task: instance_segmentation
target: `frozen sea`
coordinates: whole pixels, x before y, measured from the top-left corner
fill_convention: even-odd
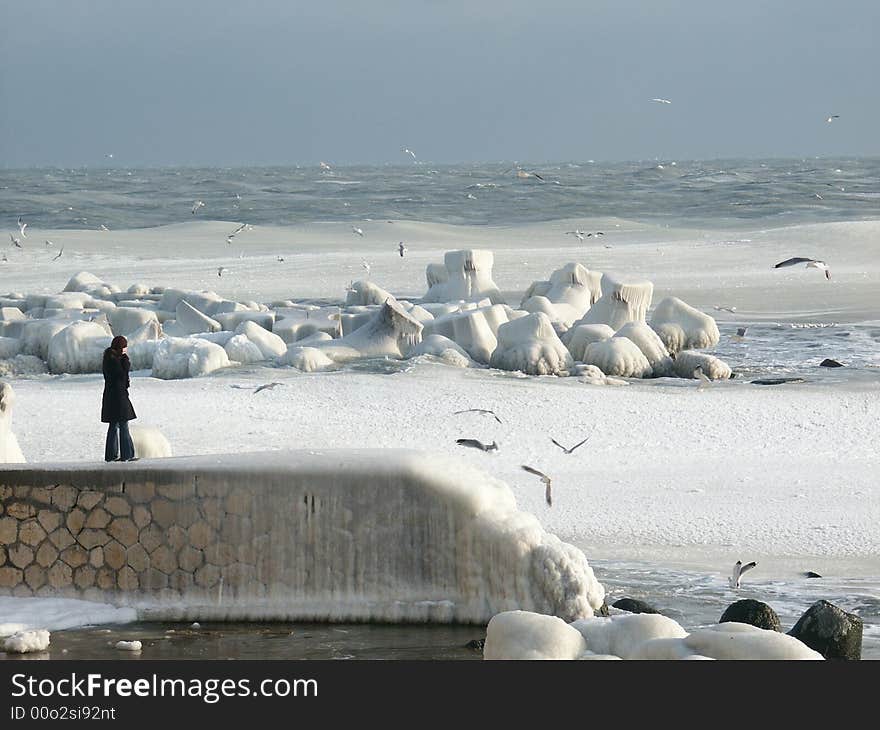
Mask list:
[[[135,282],[212,291],[239,300],[339,303],[367,260],[372,280],[398,296],[415,300],[425,292],[425,266],[455,248],[488,248],[495,253],[494,280],[514,306],[527,287],[568,261],[654,281],[654,302],[673,294],[716,317],[723,337],[715,349],[738,377],[699,392],[692,381],[660,379],[614,388],[585,386],[573,378],[533,378],[492,370],[454,371],[431,360],[366,361],[323,374],[249,366],[190,381],[159,381],[146,370],[134,374],[131,394],[142,423],[160,427],[178,455],[291,448],[406,446],[455,454],[510,483],[520,507],[534,513],[548,530],[582,548],[613,601],[625,595],[646,600],[688,628],[715,622],[729,603],[744,596],[766,601],[779,613],[784,630],[821,597],[859,614],[866,623],[863,657],[880,659],[880,459],[876,444],[880,383],[880,161],[871,159],[808,159],[525,164],[545,180],[516,178],[514,163],[333,168],[0,170],[0,220],[17,235],[19,215],[29,224],[23,250],[8,245],[0,270],[0,292],[58,293],[74,273],[85,270],[124,288]],[[13,377],[18,401],[12,425],[28,461],[80,461],[101,458],[100,375]],[[397,645],[456,647],[461,635],[405,626],[399,634],[346,626],[351,635],[315,629],[339,656],[378,655],[370,635],[393,656]],[[554,475],[555,505],[548,510],[537,487],[518,467],[528,462]],[[773,264],[795,255],[827,260],[833,278],[800,267],[775,270]],[[736,559],[759,561],[736,594],[727,587],[726,575]],[[500,451],[490,455],[460,449],[453,443],[460,435],[500,442]],[[452,417],[452,410],[491,406],[505,417],[504,427],[478,417]],[[593,432],[587,448],[563,457],[548,438],[574,443]],[[272,380],[285,386],[257,396],[231,385],[254,386]],[[757,386],[751,380],[784,376],[804,382]],[[236,627],[229,634],[257,639],[264,627]],[[242,222],[254,227],[227,244],[226,237]],[[605,234],[580,241],[566,232],[576,229]],[[82,648],[76,629],[69,629],[72,655]],[[825,357],[845,363],[843,369],[818,366]],[[137,624],[131,630],[164,632],[167,627]],[[242,654],[231,639],[217,653]],[[169,419],[166,405],[172,400],[182,407]],[[732,337],[740,326],[749,328],[742,342]],[[403,259],[396,254],[399,240],[410,249]],[[822,573],[823,579],[804,579],[807,569]],[[319,655],[317,639],[302,656]],[[206,206],[191,214],[196,199]]]

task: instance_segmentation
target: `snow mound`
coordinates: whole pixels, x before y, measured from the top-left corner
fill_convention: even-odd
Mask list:
[[[170,337],[161,341],[156,348],[152,368],[153,377],[164,379],[178,379],[203,376],[231,364],[223,347],[203,339]]]
[[[164,458],[173,456],[171,446],[167,439],[158,428],[149,426],[137,425],[132,424],[130,427],[130,433],[134,446],[135,455],[139,458],[149,459],[150,458]]]
[[[33,355],[28,355],[20,354],[10,359],[4,359],[0,360],[0,377],[4,377],[43,374],[47,373],[48,369],[43,359]]]
[[[138,640],[129,641],[121,640],[115,644],[114,648],[118,650],[125,651],[138,652],[142,650],[142,642]]]
[[[667,297],[658,304],[652,315],[650,325],[658,334],[668,351],[673,354],[685,349],[702,349],[716,345],[721,337],[715,319],[675,297]]]
[[[586,641],[586,649],[597,654],[610,654],[626,659],[632,658],[641,645],[647,641],[657,639],[679,639],[687,636],[687,632],[673,619],[657,614],[633,614],[614,616],[608,618],[596,617],[575,621],[571,626],[580,632]]]
[[[269,331],[252,321],[243,321],[235,329],[235,335],[244,335],[259,348],[262,355],[262,359],[268,360],[283,356],[287,350],[287,345],[281,337]]]
[[[22,654],[45,651],[48,647],[50,643],[50,634],[48,630],[42,629],[35,629],[17,632],[3,640],[2,647],[5,652]]]
[[[262,361],[266,359],[259,347],[244,334],[234,334],[223,346],[230,360],[244,364]]]
[[[682,638],[657,638],[644,642],[633,651],[630,658],[637,659],[682,659],[705,658],[721,660],[823,660],[822,655],[808,647],[797,639],[786,634],[741,623],[726,622],[706,628],[697,630]]]
[[[611,339],[592,343],[586,347],[583,357],[583,363],[597,366],[606,375],[623,377],[644,378],[651,377],[653,369],[644,354],[635,343],[624,337],[615,337]]]
[[[291,366],[303,372],[314,372],[323,370],[334,365],[334,361],[327,356],[323,351],[315,347],[296,345],[298,346],[289,346],[286,353],[276,361],[280,365],[284,365]]]
[[[655,331],[644,322],[630,322],[615,333],[614,337],[623,337],[633,342],[641,351],[651,366],[654,377],[664,377],[672,374],[673,362],[663,343]]]
[[[690,351],[680,351],[675,357],[673,364],[674,371],[677,376],[683,378],[696,378],[694,372],[697,367],[702,368],[702,372],[712,380],[720,380],[729,379],[732,374],[731,368],[723,361],[712,355]]]
[[[567,346],[573,358],[582,361],[586,347],[593,342],[599,342],[610,339],[615,333],[613,329],[607,325],[603,324],[582,324],[574,326],[568,330],[562,335],[561,339]]]

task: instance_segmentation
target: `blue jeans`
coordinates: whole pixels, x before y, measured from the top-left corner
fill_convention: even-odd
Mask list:
[[[130,435],[127,421],[109,422],[105,448],[105,461],[113,461],[120,457],[123,462],[134,458],[134,446]],[[121,443],[121,456],[119,452],[120,447]]]

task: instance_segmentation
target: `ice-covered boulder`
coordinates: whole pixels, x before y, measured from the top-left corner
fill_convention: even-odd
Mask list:
[[[822,655],[808,647],[800,641],[786,634],[741,623],[728,622],[696,630],[682,638],[657,638],[641,643],[628,658],[637,659],[684,659],[703,657],[720,660],[823,660]]]
[[[150,320],[137,329],[127,335],[128,347],[128,353],[132,370],[151,369],[156,348],[163,335],[162,327],[157,320]]]
[[[317,343],[330,341],[335,338],[323,331],[317,331],[310,335],[304,337],[295,341],[295,346],[310,346]],[[288,350],[291,346],[289,342],[288,346]]]
[[[219,331],[223,328],[220,323],[200,311],[194,307],[185,300],[181,299],[178,303],[175,309],[176,327],[177,331],[187,334],[194,334],[204,332],[214,332]]]
[[[388,299],[393,297],[391,294],[374,283],[366,280],[359,280],[352,283],[346,293],[346,306],[361,305],[381,305]]]
[[[601,278],[601,296],[575,325],[582,324],[606,324],[616,331],[629,322],[643,322],[653,295],[653,284],[649,281],[626,280],[622,281],[608,274],[603,274]]]
[[[350,335],[324,343],[315,343],[317,347],[333,360],[339,362],[366,357],[383,357],[402,358],[416,345],[420,342],[423,325],[412,317],[393,299],[388,299],[375,313],[369,321]]]
[[[90,272],[82,271],[71,277],[63,290],[65,292],[84,292],[102,287],[113,288],[108,284]]]
[[[652,377],[653,369],[645,356],[635,343],[624,337],[613,337],[610,339],[591,343],[586,347],[582,358],[584,363],[594,365],[607,375],[622,377],[643,378]]]
[[[645,356],[652,368],[654,377],[663,377],[671,375],[673,370],[673,361],[656,332],[644,322],[630,322],[618,330],[613,337],[624,337],[634,343]]]
[[[4,306],[0,306],[0,321],[6,322],[17,321],[24,321],[27,319],[22,310],[15,306]]]
[[[499,327],[509,321],[507,310],[503,305],[491,305],[482,307],[475,307],[437,317],[425,325],[425,334],[439,334],[455,342],[463,348],[471,358],[480,363],[487,364],[498,344],[497,335]]]
[[[410,351],[408,356],[412,357],[428,355],[442,359],[448,364],[459,367],[471,367],[474,363],[464,349],[453,341],[439,334],[431,334],[426,337]]]
[[[720,380],[729,379],[732,374],[730,367],[720,359],[712,355],[691,351],[682,351],[677,353],[673,362],[673,373],[682,378],[697,378],[694,372],[699,366],[705,375],[712,380]]]
[[[152,321],[159,322],[155,312],[148,309],[124,307],[118,306],[108,314],[108,319],[113,335],[122,335],[126,336],[142,327],[147,323]]]
[[[0,359],[10,359],[21,353],[23,344],[19,338],[15,337],[6,337],[0,336]]]
[[[49,342],[47,361],[50,372],[57,374],[66,373],[94,373],[101,372],[103,355],[104,350],[109,346],[112,339],[101,326],[93,322],[75,321],[54,335]]]
[[[671,638],[679,639],[687,636],[687,632],[673,619],[657,614],[630,614],[614,616],[609,618],[595,617],[575,621],[571,626],[580,632],[585,640],[587,650],[597,654],[611,654],[626,659],[633,658],[640,646],[650,640]]]
[[[523,302],[522,309],[529,313],[541,313],[547,316],[556,327],[563,331],[569,328],[581,315],[575,308],[566,303],[554,303],[544,296],[533,296]]]
[[[498,344],[490,359],[490,367],[539,375],[558,375],[567,372],[573,364],[571,356],[557,335],[549,318],[542,313],[535,313],[507,323],[500,326],[498,332]]]
[[[258,347],[263,356],[263,359],[273,359],[284,355],[287,350],[287,345],[280,336],[269,331],[252,321],[244,321],[236,328],[235,333],[238,335],[244,335]]]
[[[133,283],[125,292],[132,297],[144,297],[152,293],[150,287],[141,283]]]
[[[497,613],[489,622],[483,652],[484,660],[559,660],[579,658],[586,648],[586,643],[580,632],[559,617],[518,610]]]
[[[470,250],[447,251],[444,256],[444,267],[446,271],[446,280],[442,282],[442,276],[436,276],[436,267],[433,274],[425,272],[429,282],[435,277],[435,282],[422,299],[426,302],[444,302],[460,300],[471,301],[489,298],[493,304],[504,302],[500,292],[492,279],[494,256],[490,250]]]
[[[261,312],[243,308],[241,311],[223,312],[215,313],[212,318],[219,322],[221,326],[224,330],[235,330],[243,321],[251,321],[270,332],[274,331],[276,317],[274,312]]]
[[[524,299],[522,308],[532,312],[526,304],[530,296],[543,296],[550,302],[557,305],[566,305],[568,309],[560,309],[559,311],[569,311],[575,315],[571,322],[583,316],[600,297],[602,293],[601,285],[602,273],[589,270],[581,264],[574,262],[570,262],[552,273],[548,282],[536,282],[532,286]]]
[[[15,400],[15,395],[11,385],[0,380],[0,463],[25,463],[25,459],[11,426],[12,410]]]
[[[11,377],[15,376],[45,374],[49,371],[44,360],[36,356],[32,355],[19,354],[9,359],[0,359],[0,377]]]
[[[333,366],[334,362],[321,350],[315,347],[307,346],[295,346],[291,345],[283,356],[277,359],[277,364],[282,365],[291,366],[303,372],[314,372],[324,370]]]
[[[574,325],[561,336],[561,339],[568,348],[573,358],[582,362],[586,347],[593,342],[599,342],[610,339],[615,333],[613,329],[607,325],[603,324]]]
[[[152,373],[154,377],[165,379],[176,379],[202,376],[231,364],[223,347],[203,339],[170,337],[159,342],[154,355]]]
[[[449,274],[444,264],[431,263],[426,266],[426,280],[429,290],[439,284],[445,284],[449,279]]]
[[[132,424],[129,429],[134,446],[135,455],[141,459],[173,457],[170,443],[158,428],[144,425]]]
[[[230,360],[244,364],[262,361],[266,359],[259,347],[244,334],[235,334],[225,343],[224,348]]]
[[[668,297],[660,301],[652,314],[650,325],[658,334],[668,351],[673,354],[682,350],[701,349],[714,346],[719,342],[720,334],[715,319],[675,297]]]
[[[336,337],[350,333],[354,329],[344,330],[340,318],[340,311],[338,307],[290,307],[276,312],[276,319],[272,329],[273,333],[277,334],[288,344],[302,339],[318,332],[325,332],[332,337]]]
[[[358,329],[371,320],[381,305],[353,305],[338,313],[337,316],[340,326],[341,336],[347,336]],[[299,330],[298,334],[305,332],[311,334],[318,330],[313,326],[312,328]]]

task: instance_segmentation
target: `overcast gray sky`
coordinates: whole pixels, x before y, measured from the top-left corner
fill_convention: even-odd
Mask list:
[[[429,162],[505,160],[555,161],[864,155],[879,155],[880,97],[878,90],[880,3],[876,0],[729,0],[326,0],[310,2],[291,0],[0,0],[0,165],[9,166],[103,164],[109,152],[117,165],[217,165],[405,162],[404,145]],[[671,99],[671,105],[651,103],[652,96]],[[824,121],[829,114],[841,114],[831,125]]]

